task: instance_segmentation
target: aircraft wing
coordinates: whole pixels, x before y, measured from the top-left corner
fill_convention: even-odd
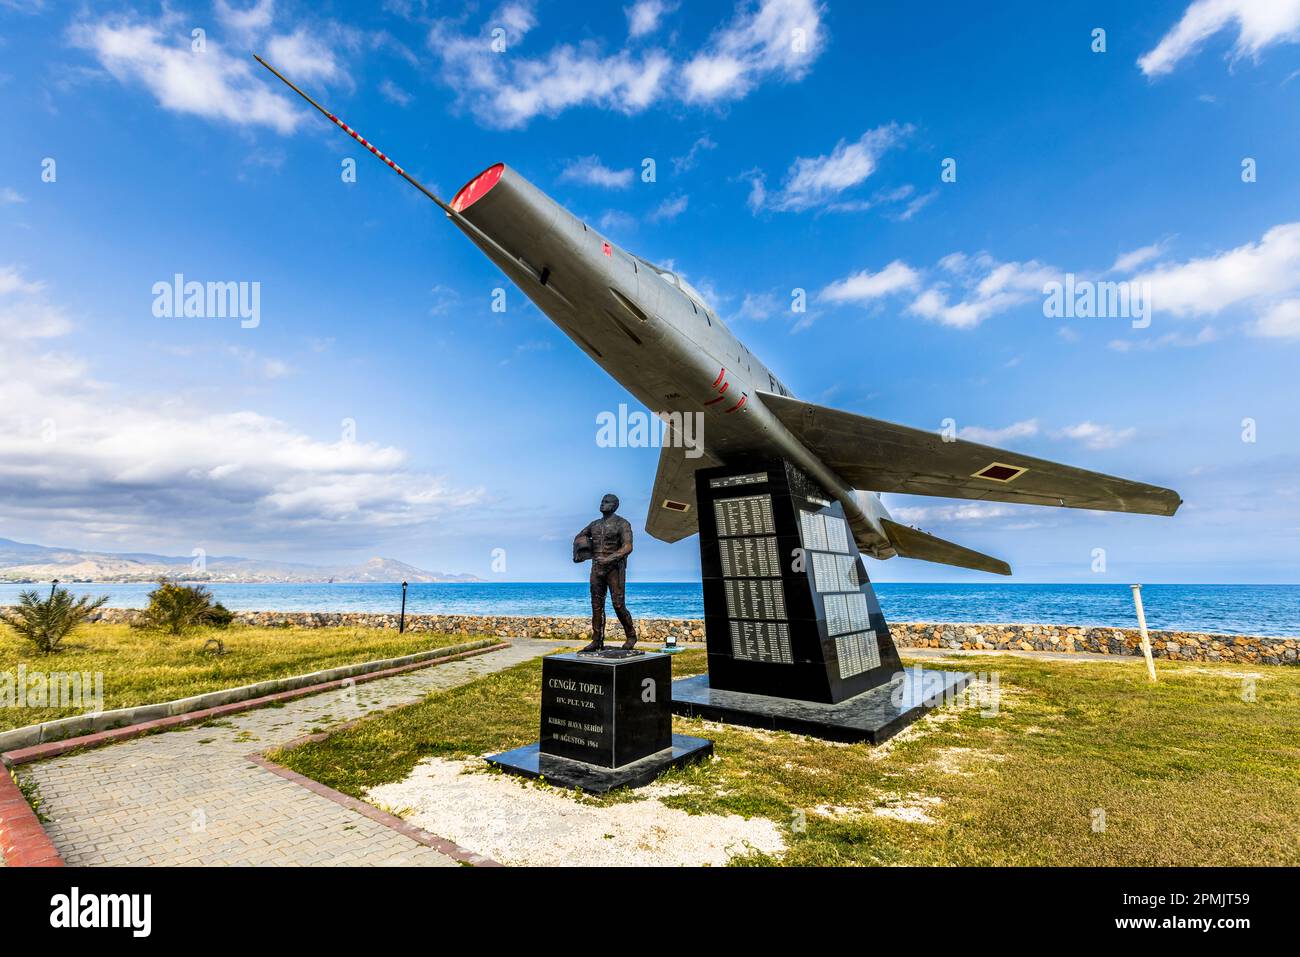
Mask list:
[[[698,532],[698,520],[695,490],[695,470],[718,465],[717,460],[704,453],[693,458],[686,456],[687,449],[669,442],[662,448],[646,523],[646,532],[655,538],[667,542],[676,542]]]
[[[772,393],[759,392],[762,401],[792,433],[853,488],[874,491],[1172,516],[1182,502],[1174,490],[1114,477],[968,441],[946,441],[939,433],[916,429],[808,403]]]

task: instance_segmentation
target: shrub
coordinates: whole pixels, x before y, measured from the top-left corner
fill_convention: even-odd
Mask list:
[[[207,623],[207,617],[213,610],[211,593],[201,585],[182,585],[164,578],[159,580],[158,585],[149,595],[149,603],[142,616],[141,626],[178,635]]]
[[[229,627],[236,616],[221,603],[216,603],[211,606],[203,617],[204,623],[213,627],[224,629]]]
[[[19,597],[19,605],[4,616],[4,620],[23,638],[33,642],[40,654],[53,654],[59,651],[64,640],[94,612],[109,600],[106,595],[93,599],[86,596],[74,600],[67,588],[55,588],[48,598],[42,599],[37,591],[23,591]]]

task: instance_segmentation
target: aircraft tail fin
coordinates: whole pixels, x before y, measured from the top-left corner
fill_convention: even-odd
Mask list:
[[[1004,575],[1011,575],[1011,566],[1006,562],[939,538],[928,533],[900,524],[888,519],[882,519],[881,523],[887,536],[900,556],[910,558]]]

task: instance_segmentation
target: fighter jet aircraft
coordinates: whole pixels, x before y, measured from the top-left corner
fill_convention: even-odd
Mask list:
[[[689,458],[682,442],[663,443],[645,531],[662,541],[676,542],[697,532],[694,471],[758,455],[786,458],[810,475],[842,504],[860,551],[877,559],[904,557],[1010,575],[1007,563],[892,520],[879,495],[884,492],[1173,516],[1182,499],[1173,491],[801,401],[723,323],[701,294],[680,276],[628,252],[564,209],[512,168],[497,162],[474,177],[447,203],[258,56],[257,61],[437,205],[474,244],[577,345],[648,408],[670,421],[702,412],[704,454]]]

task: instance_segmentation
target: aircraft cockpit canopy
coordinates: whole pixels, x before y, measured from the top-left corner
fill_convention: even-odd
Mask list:
[[[692,302],[697,311],[706,316],[711,323],[715,317],[711,309],[706,305],[704,297],[694,287],[671,270],[646,262],[645,264],[653,270],[666,282],[682,291]]]

